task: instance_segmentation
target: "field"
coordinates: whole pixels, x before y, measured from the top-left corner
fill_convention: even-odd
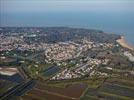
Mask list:
[[[128,80],[120,79],[112,78],[114,79],[109,79],[100,86],[101,87],[95,88],[90,88],[90,86],[83,97],[81,97],[81,100],[98,100],[102,99],[103,100],[133,100],[134,98],[134,80],[133,82]]]
[[[46,99],[47,100],[78,100],[85,90],[86,90],[87,86],[86,84],[72,84],[71,86],[71,84],[65,87],[65,88],[50,86],[48,86],[39,82],[38,82],[36,86],[35,86],[33,90],[29,91],[26,95],[22,97],[24,100],[28,100],[28,98],[32,98],[40,100],[44,100],[45,97]]]

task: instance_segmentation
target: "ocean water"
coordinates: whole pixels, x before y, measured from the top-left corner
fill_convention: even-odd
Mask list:
[[[18,13],[20,12],[8,13],[2,13],[0,16],[0,26],[38,26],[63,26],[74,27],[78,27],[94,29],[99,29],[104,31],[105,32],[113,33],[118,34],[124,35],[129,43],[133,45],[134,45],[134,12],[91,12],[87,11],[79,12],[80,11],[74,12],[69,11],[63,12],[58,11],[56,12],[32,12],[28,13],[24,12]]]

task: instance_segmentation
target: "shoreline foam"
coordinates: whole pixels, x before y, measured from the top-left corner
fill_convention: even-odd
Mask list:
[[[134,50],[134,46],[133,46],[129,44],[128,43],[123,35],[122,37],[121,35],[121,38],[117,40],[116,40],[122,47],[127,48],[131,50]]]

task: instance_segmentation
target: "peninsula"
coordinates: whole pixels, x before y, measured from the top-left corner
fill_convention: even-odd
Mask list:
[[[133,47],[127,44],[125,38],[117,34],[112,34],[104,32],[100,30],[90,29],[77,28],[63,27],[0,27],[0,90],[0,99],[3,100],[66,100],[101,100],[99,99],[108,100],[133,100],[134,96],[133,94],[134,92],[134,52]]]

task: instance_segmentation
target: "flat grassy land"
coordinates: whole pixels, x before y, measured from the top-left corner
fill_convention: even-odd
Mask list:
[[[106,100],[134,100],[134,81],[127,80],[123,79],[112,78],[112,79],[105,80],[107,81],[103,83],[99,88],[95,88],[89,87],[85,94],[85,96],[84,94],[82,98],[81,96],[81,100],[101,100],[99,99]]]

